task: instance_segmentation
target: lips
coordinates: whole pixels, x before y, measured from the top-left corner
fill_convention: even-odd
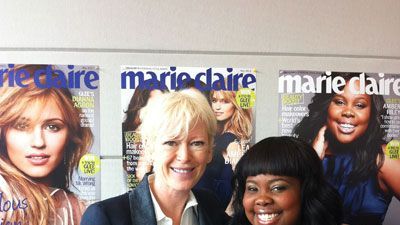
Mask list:
[[[276,221],[277,217],[280,213],[256,213],[256,217],[259,223],[262,224],[270,224]]]
[[[193,171],[195,169],[193,168],[179,168],[171,167],[171,169],[175,172],[179,174],[187,174]]]
[[[36,166],[38,166],[45,165],[49,160],[50,156],[46,154],[31,154],[29,155],[28,155],[24,158],[27,158],[30,163]]]
[[[356,126],[352,124],[348,123],[338,123],[338,127],[341,133],[348,134],[352,133],[353,132],[354,132]]]

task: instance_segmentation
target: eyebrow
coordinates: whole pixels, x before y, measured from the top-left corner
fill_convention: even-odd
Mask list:
[[[353,98],[356,100],[363,99],[361,100],[366,100],[369,98],[366,96],[360,96]],[[331,98],[334,99],[336,97],[347,98],[341,94],[336,94]]]
[[[30,118],[25,117],[21,117],[16,120],[16,123],[30,123],[32,121],[36,121]],[[64,119],[56,117],[52,118],[49,118],[42,121],[45,123],[55,121],[59,121],[65,124],[66,123]]]
[[[28,123],[32,120],[30,118],[24,117],[21,117],[17,118],[18,119],[14,122],[17,123]]]
[[[60,121],[60,122],[65,123],[65,120],[61,118],[50,118],[43,121],[45,122]]]
[[[267,181],[268,185],[269,184],[279,181],[283,181],[289,183],[291,182],[289,180],[282,177],[278,177],[280,178],[274,178]],[[256,183],[256,181],[252,179],[246,178],[249,180],[246,180],[246,184],[249,183]]]

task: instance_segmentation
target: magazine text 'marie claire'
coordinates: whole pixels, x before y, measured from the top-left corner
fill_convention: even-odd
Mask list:
[[[50,65],[47,66],[46,69],[39,69],[31,74],[28,70],[23,69],[19,69],[16,71],[14,71],[14,64],[8,64],[7,68],[0,69],[0,87],[3,87],[5,82],[10,87],[18,86],[21,87],[27,87],[27,84],[24,84],[24,82],[32,77],[36,86],[39,88],[81,88],[81,84],[85,85],[88,89],[97,89],[98,87],[99,74],[95,71],[91,70],[73,70],[75,69],[73,65],[68,65],[68,69],[67,73],[59,69],[55,69]],[[41,81],[41,76],[45,73],[45,77],[44,81]]]
[[[392,77],[386,79],[384,73],[378,73],[378,79],[368,76],[364,73],[360,73],[359,76],[355,76],[346,81],[345,77],[338,76],[332,77],[330,73],[317,76],[292,74],[290,75],[283,75],[279,77],[279,93],[335,93],[339,94],[343,93],[343,88],[348,81],[351,92],[355,94],[366,94],[370,95],[374,94],[381,95],[389,95],[393,93],[400,97],[400,77],[396,79]],[[356,82],[358,82],[359,88],[356,88]]]

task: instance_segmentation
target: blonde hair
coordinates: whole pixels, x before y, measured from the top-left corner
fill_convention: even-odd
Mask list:
[[[26,197],[28,205],[27,209],[11,211],[6,217],[10,221],[20,221],[24,224],[40,225],[44,225],[48,224],[48,218],[55,214],[54,202],[49,194],[48,186],[38,184],[12,164],[8,157],[6,146],[6,142],[5,135],[8,129],[18,120],[20,116],[30,105],[39,103],[44,105],[48,101],[52,100],[56,103],[65,119],[68,130],[68,140],[65,146],[64,157],[64,163],[60,163],[53,173],[55,179],[53,185],[68,192],[73,171],[76,168],[81,157],[89,150],[93,140],[93,136],[90,128],[80,127],[80,109],[74,107],[70,91],[66,88],[37,88],[32,77],[23,81],[26,87],[11,87],[7,86],[7,75],[4,80],[4,86],[0,88],[0,174],[4,179],[8,187],[2,190],[4,185],[0,186],[1,191],[5,192],[9,192],[7,197],[16,201]],[[14,67],[14,71],[23,69],[29,72],[32,76],[36,70],[46,68],[48,65],[22,65]],[[45,83],[45,74],[41,74],[38,81]],[[53,77],[58,76],[53,73]]]
[[[190,130],[199,123],[203,123],[207,130],[209,145],[211,151],[216,130],[216,120],[211,108],[207,100],[200,92],[194,90],[186,89],[185,90],[174,92],[164,94],[152,102],[142,109],[141,116],[142,123],[140,131],[144,144],[144,148],[147,156],[154,151],[154,144],[158,136],[161,135],[167,134],[173,137],[179,137],[183,135],[187,135]]]
[[[239,139],[244,140],[249,140],[251,136],[253,127],[252,124],[252,109],[244,109],[240,107],[237,103],[235,98],[236,96],[236,92],[232,91],[212,90],[210,93],[210,99],[212,100],[215,93],[221,94],[223,100],[230,102],[234,105],[235,109],[233,114],[229,120],[225,124],[222,133],[227,132],[231,132],[236,135]]]

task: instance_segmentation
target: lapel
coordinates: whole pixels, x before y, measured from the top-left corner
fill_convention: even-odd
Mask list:
[[[199,225],[207,225],[214,224],[211,221],[211,220],[206,213],[205,214],[203,209],[199,204],[198,206],[198,211]]]
[[[129,193],[129,200],[131,215],[132,225],[157,225],[156,218],[152,201],[149,186],[148,180],[148,176],[146,175],[135,189]]]
[[[195,196],[198,203],[197,207],[198,213],[198,217],[199,225],[208,225],[213,224],[212,220],[206,212],[208,211],[203,209],[205,208],[203,207],[207,207],[203,201],[203,199],[198,197],[197,191],[193,190],[193,192]]]
[[[148,174],[145,175],[142,180],[139,184],[133,191],[129,192],[129,200],[131,216],[132,225],[157,225],[157,223],[154,208],[151,197],[148,180]],[[207,212],[207,208],[210,204],[206,198],[200,197],[196,190],[192,190],[195,196],[198,203],[197,207],[198,211],[198,215],[199,225],[207,225],[216,224],[212,217]]]

